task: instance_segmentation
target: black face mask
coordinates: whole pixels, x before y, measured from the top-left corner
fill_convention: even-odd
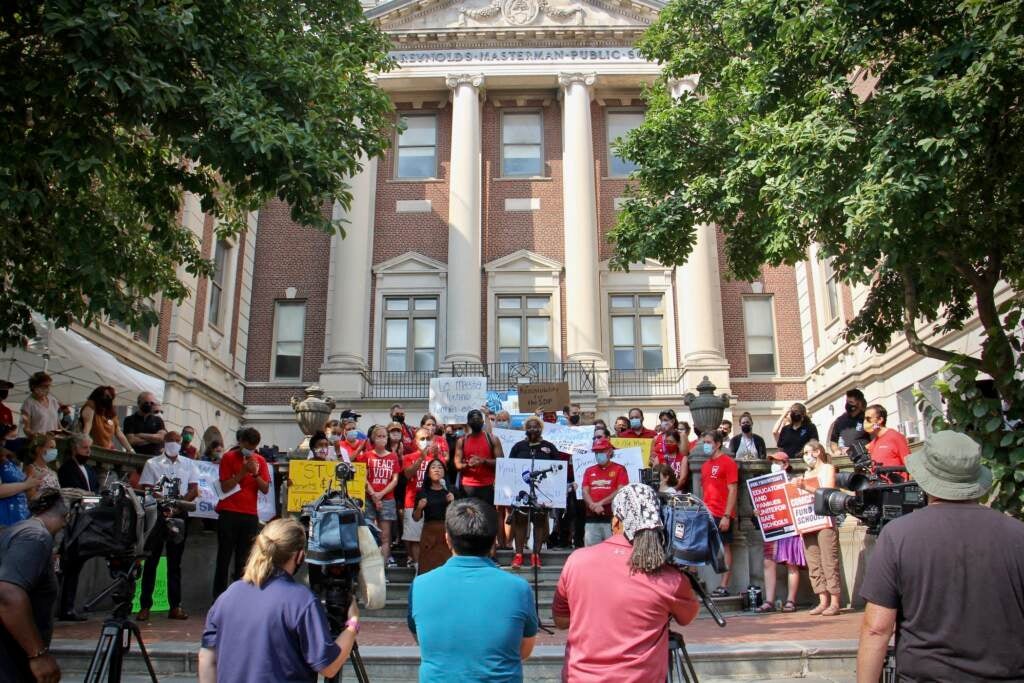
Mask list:
[[[796,411],[792,411],[790,415],[793,422],[800,422],[802,419],[802,414]]]
[[[474,420],[469,422],[468,421],[468,426],[473,433],[478,433],[482,430],[483,426],[483,421]]]
[[[393,418],[394,422],[401,424],[404,424],[405,420],[405,418],[404,414],[402,415],[394,415]]]
[[[742,424],[741,427],[741,431],[746,434],[748,434],[752,432],[752,425],[748,424]]]
[[[151,402],[145,402],[141,404],[140,409],[141,413],[148,414],[152,411],[153,405]]]
[[[580,422],[580,415],[576,414],[578,415],[570,415],[569,418],[569,422],[574,425],[578,425]]]
[[[848,415],[852,417],[858,413],[858,406],[848,402],[845,406],[845,410]]]
[[[528,440],[532,442],[539,441],[542,435],[542,430],[534,428],[532,429],[527,429],[525,433],[527,434]]]
[[[0,389],[0,401],[4,400],[8,397],[9,391],[6,389]]]

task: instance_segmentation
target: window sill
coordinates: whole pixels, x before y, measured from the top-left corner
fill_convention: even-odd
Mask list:
[[[625,181],[636,180],[628,176],[602,176],[601,179],[603,181]]]
[[[492,181],[497,182],[549,182],[553,180],[553,177],[549,176],[502,176],[493,178]]]
[[[411,179],[395,178],[387,179],[385,182],[389,184],[437,184],[447,182],[442,178],[431,177],[427,178],[419,178]]]

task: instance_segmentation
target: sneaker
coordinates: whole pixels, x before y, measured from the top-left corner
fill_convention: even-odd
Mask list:
[[[542,567],[541,559],[539,554],[533,553],[531,556],[531,567],[535,567],[539,568]]]
[[[510,567],[513,569],[521,569],[523,562],[523,554],[515,554],[512,560]]]

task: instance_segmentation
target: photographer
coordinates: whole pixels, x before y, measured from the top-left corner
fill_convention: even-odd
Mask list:
[[[697,616],[698,606],[688,579],[680,570],[667,564],[662,538],[663,530],[659,499],[650,487],[640,484],[630,484],[618,491],[612,502],[612,536],[600,544],[576,551],[568,559],[559,579],[552,606],[556,628],[569,630],[562,679],[578,683],[605,683],[609,681],[665,681],[668,670],[668,622],[674,617],[679,624],[686,625]]]
[[[336,639],[332,638],[325,611],[320,601],[309,588],[292,578],[305,562],[307,538],[302,524],[295,519],[277,519],[269,523],[259,535],[250,554],[241,580],[234,583],[218,598],[208,613],[199,656],[199,683],[248,683],[252,681],[271,681],[284,683],[312,681],[318,673],[328,678],[337,674],[352,651],[359,629],[358,607],[352,599],[344,629]]]
[[[165,546],[167,554],[167,575],[169,611],[167,618],[181,620],[187,619],[188,615],[181,607],[181,563],[187,536],[187,513],[172,504],[159,508],[164,517],[175,517],[184,521],[180,528],[181,538],[173,538],[167,524],[159,520],[146,540],[146,549],[149,554],[145,562],[141,584],[140,603],[141,609],[137,616],[138,621],[144,622],[149,620],[157,568]],[[146,462],[139,482],[142,487],[150,491],[157,500],[170,496],[179,496],[186,501],[191,501],[198,497],[198,473],[193,460],[181,456],[181,436],[176,432],[170,431],[165,435],[164,452],[162,456],[152,458]]]
[[[0,664],[0,683],[31,681],[54,683],[60,680],[61,672],[56,660],[47,652],[52,632],[53,608],[59,590],[53,567],[54,537],[66,525],[67,506],[59,490],[43,489],[38,497],[28,505],[32,517],[0,531]]]
[[[510,566],[513,570],[521,568],[523,560],[523,550],[532,525],[534,543],[531,555],[531,566],[540,567],[540,547],[548,538],[548,512],[539,505],[531,512],[528,507],[514,507],[511,513],[511,528],[514,541],[514,556]],[[525,439],[517,442],[512,448],[508,458],[547,461],[557,461],[561,458],[556,447],[542,438],[543,424],[539,418],[530,415],[525,421]],[[544,469],[551,464],[543,462],[532,469]]]
[[[859,683],[878,682],[890,639],[896,627],[896,664],[900,681],[1021,681],[1024,676],[1024,652],[1020,639],[1024,624],[1024,523],[977,503],[992,487],[992,473],[981,464],[980,445],[965,434],[941,430],[926,440],[922,449],[907,461],[907,470],[927,496],[929,505],[888,523],[880,533],[871,555],[860,594],[867,601],[860,634],[857,673]]]

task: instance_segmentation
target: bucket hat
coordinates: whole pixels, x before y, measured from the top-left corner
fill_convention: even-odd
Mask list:
[[[926,440],[922,449],[908,457],[906,463],[907,471],[927,494],[943,500],[969,500],[982,497],[990,488],[993,480],[991,471],[981,464],[980,445],[964,433],[950,431],[939,431]]]

